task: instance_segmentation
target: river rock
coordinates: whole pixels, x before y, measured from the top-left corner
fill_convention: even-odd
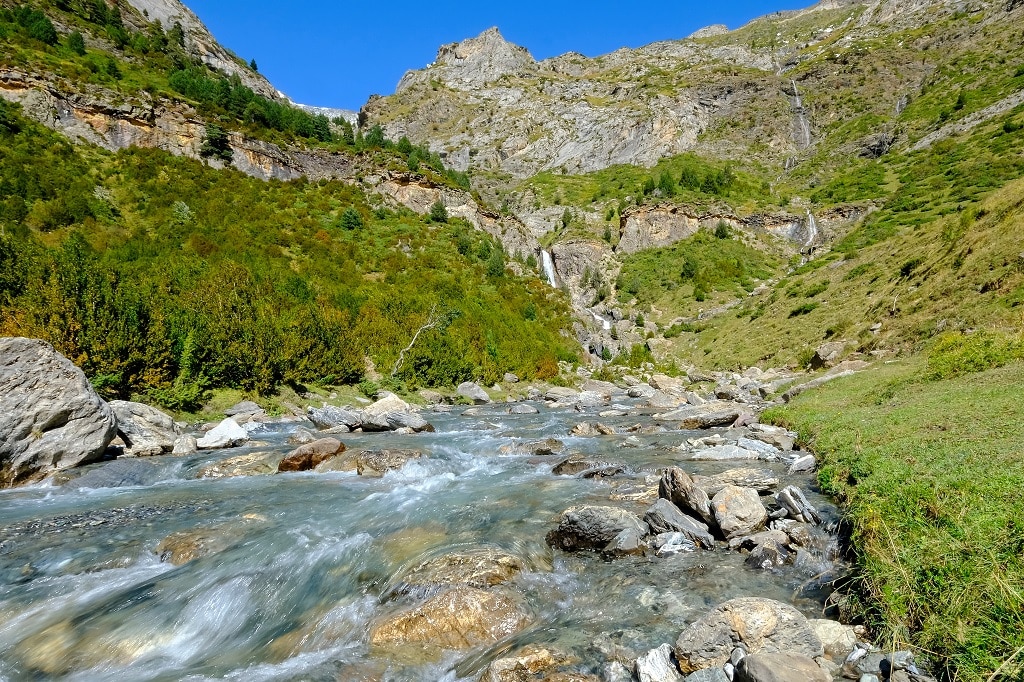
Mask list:
[[[190,434],[183,434],[176,439],[173,445],[171,453],[176,456],[188,456],[194,454],[198,451],[198,442],[196,438]]]
[[[125,401],[111,401],[109,405],[117,420],[118,434],[124,442],[130,456],[141,457],[159,455],[173,450],[174,444],[180,433],[172,417],[157,409],[141,403]]]
[[[683,678],[672,658],[672,646],[666,643],[654,649],[639,657],[636,661],[634,671],[638,682],[682,682]]]
[[[742,408],[733,403],[721,401],[714,401],[702,405],[682,407],[674,411],[657,415],[659,419],[667,421],[680,421],[679,428],[688,430],[705,429],[720,426],[731,425],[744,413]]]
[[[229,458],[203,466],[196,472],[196,478],[204,479],[209,478],[227,478],[249,476],[271,475],[277,472],[282,455],[278,453],[262,451]]]
[[[498,454],[508,456],[524,456],[528,455],[539,456],[547,456],[557,454],[563,450],[565,446],[562,441],[553,438],[549,438],[544,440],[530,441],[519,443],[510,443],[503,445],[498,448]]]
[[[731,485],[741,487],[754,489],[761,493],[765,493],[777,488],[780,483],[778,476],[768,469],[748,468],[731,469],[709,476],[693,476],[694,483],[712,497],[726,487]]]
[[[756,439],[741,437],[737,439],[737,446],[757,453],[759,458],[765,461],[780,461],[783,456],[782,451],[772,445]]]
[[[635,385],[628,388],[626,392],[629,397],[634,398],[650,398],[656,394],[661,393],[661,395],[666,395],[663,393],[648,385],[644,384],[645,385]]]
[[[197,441],[197,446],[200,450],[207,449],[218,449],[235,447],[249,440],[249,434],[232,418],[226,418]]]
[[[360,427],[362,419],[358,413],[343,408],[327,405],[320,408],[307,407],[307,416],[319,430],[323,430],[344,427],[350,431]]]
[[[683,513],[678,507],[667,499],[661,498],[645,511],[644,520],[648,525],[653,533],[681,532],[696,544],[708,549],[714,549],[715,541],[708,529],[707,525],[692,518]]]
[[[465,586],[460,586],[439,594],[420,605],[379,620],[371,628],[369,637],[371,645],[389,647],[400,645],[412,645],[429,650],[455,649],[460,650],[492,644],[513,634],[526,625],[528,619],[517,601],[501,592],[487,591]]]
[[[813,472],[817,465],[816,458],[812,454],[808,454],[794,460],[788,469],[787,474],[792,475],[796,473],[804,473]]]
[[[791,518],[797,521],[814,525],[821,523],[821,518],[815,507],[808,501],[802,490],[795,486],[787,486],[775,496],[779,505],[786,510]]]
[[[781,567],[790,561],[792,556],[785,542],[772,538],[766,538],[751,549],[744,562],[750,567],[765,570]]]
[[[823,655],[823,646],[804,617],[792,606],[774,600],[754,597],[741,597],[723,603],[696,621],[680,634],[674,649],[681,671],[687,673],[715,666],[722,666],[729,661],[733,649],[741,643],[750,654],[765,653],[793,653],[813,658]]]
[[[491,662],[480,678],[478,682],[530,682],[535,679],[537,674],[553,669],[566,660],[565,655],[536,645],[530,645],[513,655],[497,659]]]
[[[308,444],[317,440],[317,436],[307,429],[300,427],[290,434],[286,442],[291,445],[298,446]]]
[[[618,533],[602,550],[602,555],[606,558],[615,558],[624,556],[637,555],[643,554],[645,550],[643,539],[644,533],[635,528],[629,527]]]
[[[393,430],[408,429],[415,433],[428,432],[434,432],[435,428],[420,415],[414,412],[389,412],[385,416],[388,426]]]
[[[601,506],[584,505],[570,508],[563,512],[557,528],[548,533],[546,540],[548,545],[566,551],[593,550],[602,550],[625,529],[633,529],[642,536],[647,534],[647,527],[635,514],[621,508]]]
[[[693,672],[685,677],[684,682],[732,682],[721,667],[712,667]]]
[[[166,537],[157,545],[155,552],[161,560],[179,566],[201,557],[210,555],[222,551],[231,545],[236,538],[233,526],[217,526],[217,527],[194,529],[175,532]]]
[[[812,546],[814,542],[814,537],[811,525],[793,520],[789,519],[776,519],[771,522],[770,527],[774,530],[778,530],[784,532],[789,538],[791,543],[801,547],[808,548]]]
[[[524,403],[518,403],[508,408],[507,414],[518,415],[539,414],[539,410],[535,406]]]
[[[750,426],[751,432],[751,437],[771,445],[784,452],[793,450],[797,437],[796,433],[780,427],[764,424],[754,424]]]
[[[325,461],[332,458],[346,450],[346,446],[335,438],[323,438],[311,443],[300,446],[285,456],[278,465],[278,472],[287,472],[308,471],[313,469]]]
[[[402,449],[389,449],[385,450],[369,450],[361,452],[356,459],[356,470],[360,476],[375,477],[381,477],[388,471],[398,469],[405,465],[408,461],[421,457],[423,453],[418,450]]]
[[[831,682],[832,677],[819,666],[813,659],[801,654],[779,652],[781,653],[754,653],[744,657],[736,667],[734,682]]]
[[[573,476],[581,474],[585,472],[600,469],[610,465],[606,462],[593,459],[586,455],[576,453],[571,455],[557,464],[552,468],[552,474],[562,476]]]
[[[491,399],[485,390],[477,384],[473,382],[463,382],[457,387],[456,391],[457,395],[470,399],[475,404],[486,404],[491,403]]]
[[[265,410],[255,402],[246,400],[235,404],[229,408],[224,412],[225,416],[241,418],[242,417],[251,417],[265,414]]]
[[[724,488],[715,495],[711,503],[718,526],[727,540],[740,536],[749,535],[764,527],[768,516],[767,512],[756,490],[729,485]]]
[[[824,619],[809,619],[808,622],[823,645],[825,656],[837,662],[844,662],[847,657],[857,645],[857,636],[853,627],[835,621]]]
[[[664,557],[684,552],[692,552],[697,550],[697,546],[694,541],[685,534],[680,532],[671,532],[667,533],[660,533],[654,537],[652,544],[656,551],[657,556]]]
[[[669,500],[676,506],[700,519],[711,528],[716,527],[716,521],[710,504],[710,500],[706,491],[696,485],[692,478],[679,467],[669,467],[663,474],[659,482],[659,497]]]
[[[99,461],[116,434],[116,419],[110,408],[95,392],[82,371],[45,342],[32,338],[0,338],[0,427],[0,487],[8,487],[38,480],[51,472]]]
[[[493,548],[481,548],[447,554],[423,562],[401,577],[398,590],[407,591],[411,588],[447,587],[461,585],[484,589],[506,582],[520,573],[523,568],[523,562],[519,557]]]
[[[575,402],[579,392],[572,388],[555,386],[548,389],[543,396],[545,400],[555,402]]]
[[[613,435],[617,432],[614,428],[603,424],[599,422],[582,422],[571,428],[570,435],[581,436],[608,435]]]
[[[669,394],[662,391],[654,390],[644,403],[644,406],[657,409],[674,409],[687,404],[687,399],[683,396]]]
[[[724,445],[703,449],[696,452],[690,458],[695,461],[721,461],[744,460],[755,460],[759,458],[758,452],[734,445]]]

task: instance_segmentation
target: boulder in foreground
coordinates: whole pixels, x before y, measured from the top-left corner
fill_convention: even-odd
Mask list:
[[[0,337],[0,487],[9,487],[39,480],[53,472],[99,461],[116,433],[116,420],[110,407],[96,394],[83,372],[46,342],[35,339]]]

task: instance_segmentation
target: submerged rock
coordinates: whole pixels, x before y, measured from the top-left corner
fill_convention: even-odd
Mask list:
[[[551,670],[565,661],[567,657],[564,654],[534,645],[530,645],[513,655],[497,659],[491,662],[479,679],[479,682],[529,682],[535,679],[536,674]]]
[[[563,512],[557,528],[549,532],[546,538],[547,544],[555,548],[567,551],[592,550],[602,550],[626,529],[632,529],[642,536],[647,534],[647,526],[633,513],[620,508],[613,507],[584,505],[570,508]]]
[[[765,653],[793,653],[813,658],[824,655],[822,644],[804,616],[791,606],[774,600],[754,597],[742,597],[725,602],[700,618],[679,635],[674,650],[682,672],[689,673],[706,668],[723,666],[727,662],[736,646],[741,643],[750,654]]]
[[[227,478],[249,476],[271,475],[277,472],[283,455],[277,453],[264,451],[251,453],[230,458],[206,465],[197,471],[196,478]]]
[[[401,577],[398,582],[400,591],[405,591],[409,588],[418,588],[462,585],[483,589],[504,583],[516,576],[523,570],[523,562],[519,557],[493,548],[481,548],[459,552],[451,553],[423,562]]]
[[[371,628],[369,639],[372,645],[382,647],[409,645],[428,650],[462,650],[494,643],[517,632],[527,624],[528,618],[517,600],[503,593],[461,586],[442,593],[419,605],[377,621]]]
[[[44,341],[22,338],[0,338],[0,438],[0,487],[8,487],[38,480],[55,471],[76,467],[100,460],[116,433],[116,419],[110,407],[97,395],[81,370]]]

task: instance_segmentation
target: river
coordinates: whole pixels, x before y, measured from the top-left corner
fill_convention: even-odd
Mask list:
[[[642,514],[650,501],[610,500],[610,495],[651,485],[657,470],[686,458],[676,448],[687,438],[710,434],[673,430],[624,398],[629,415],[600,420],[621,430],[641,423],[638,433],[595,437],[568,437],[572,425],[597,416],[538,404],[538,415],[509,415],[504,404],[479,408],[474,416],[426,413],[438,431],[416,435],[350,434],[341,438],[350,447],[421,448],[425,456],[379,478],[360,477],[351,472],[283,474],[220,479],[196,479],[197,470],[214,461],[259,449],[287,451],[286,437],[301,423],[274,423],[252,434],[266,445],[179,457],[112,461],[78,470],[62,486],[50,482],[0,493],[0,679],[135,680],[476,680],[491,659],[530,642],[567,652],[573,671],[598,674],[609,660],[639,655],[664,642],[673,642],[682,628],[717,603],[736,596],[764,596],[791,603],[808,616],[819,617],[828,591],[815,578],[830,569],[831,538],[821,533],[819,547],[796,565],[770,572],[744,566],[743,555],[725,549],[605,560],[595,553],[567,554],[547,548],[544,537],[567,507],[584,503],[623,506]],[[525,568],[508,586],[525,602],[530,624],[510,640],[488,648],[430,656],[401,656],[369,645],[368,631],[377,620],[423,597],[394,590],[404,572],[426,559],[479,546],[497,548],[521,557]],[[625,473],[602,481],[553,475],[551,469],[563,456],[509,455],[500,447],[551,437],[561,439],[566,450],[625,465]],[[210,528],[213,552],[178,567],[161,560],[155,549],[170,533]],[[711,473],[751,463],[681,462],[689,472]],[[836,510],[818,495],[810,495],[829,523],[836,522]],[[810,490],[809,475],[786,479]],[[756,464],[784,473],[784,464]]]

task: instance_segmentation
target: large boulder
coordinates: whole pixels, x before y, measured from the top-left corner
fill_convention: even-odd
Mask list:
[[[683,674],[712,667],[720,667],[730,660],[731,652],[741,643],[750,654],[763,653],[793,653],[813,658],[824,655],[822,644],[804,616],[791,606],[774,600],[754,597],[741,597],[723,603],[696,621],[680,634],[675,645],[676,658]]]
[[[734,682],[831,682],[832,676],[825,671],[810,657],[794,653],[756,653],[744,657],[737,665],[734,678]]]
[[[526,625],[527,617],[515,599],[503,593],[464,586],[460,586],[439,594],[420,605],[379,620],[370,629],[370,643],[375,646],[388,647],[411,645],[428,650],[463,650],[483,645],[493,644],[513,634]]]
[[[323,438],[308,444],[300,446],[291,452],[281,460],[278,466],[278,472],[310,471],[325,461],[330,459],[345,451],[347,447],[335,438]]]
[[[761,493],[766,493],[776,488],[780,483],[778,476],[769,469],[747,467],[743,468],[732,469],[709,476],[693,476],[694,484],[705,491],[708,495],[712,497],[729,485],[754,489]]]
[[[401,449],[388,449],[384,450],[371,450],[360,452],[356,458],[356,468],[358,475],[369,477],[381,477],[388,471],[398,469],[405,465],[408,461],[420,458],[423,453],[417,450]]]
[[[546,540],[549,546],[567,551],[590,550],[602,550],[623,531],[630,529],[644,536],[648,527],[633,513],[620,508],[614,507],[583,505],[570,508],[563,512],[557,528],[548,533]]]
[[[752,534],[764,527],[768,517],[767,511],[761,502],[757,491],[749,488],[742,488],[730,485],[724,488],[712,498],[712,508],[719,528],[726,539]]]
[[[475,404],[486,404],[492,401],[484,389],[474,382],[463,382],[457,387],[456,391],[457,395],[470,399]]]
[[[153,407],[141,403],[125,401],[111,401],[109,405],[117,420],[117,433],[124,442],[129,455],[137,457],[159,455],[173,450],[175,443],[181,432],[171,416]]]
[[[0,337],[0,487],[8,487],[38,480],[52,472],[83,465],[99,460],[116,434],[116,420],[110,408],[95,392],[81,370],[43,341],[33,339]]]
[[[249,441],[248,432],[244,429],[232,418],[226,418],[197,441],[197,449],[215,449],[235,447]]]

